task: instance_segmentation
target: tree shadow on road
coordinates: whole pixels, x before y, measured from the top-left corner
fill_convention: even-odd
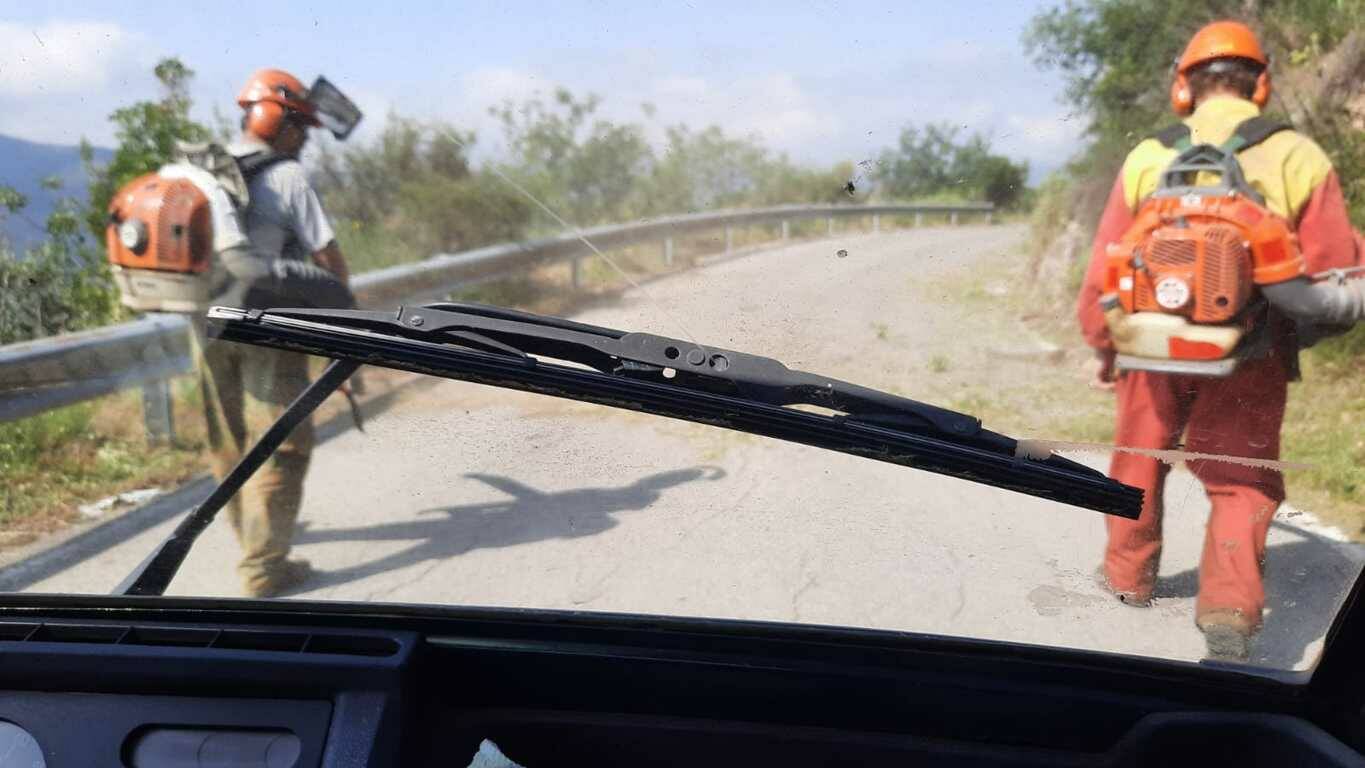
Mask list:
[[[577,489],[546,494],[508,477],[473,473],[465,475],[513,497],[508,501],[434,508],[417,513],[427,519],[402,521],[355,528],[329,529],[303,529],[296,538],[296,544],[347,542],[414,541],[411,546],[371,561],[317,574],[300,588],[307,591],[341,585],[422,562],[445,560],[477,549],[498,548],[551,539],[574,539],[603,533],[619,524],[615,514],[649,508],[669,488],[700,480],[715,481],[726,475],[719,467],[705,466],[653,474],[622,487]]]
[[[1356,545],[1336,541],[1291,525],[1275,522],[1271,527],[1291,533],[1297,540],[1268,546],[1264,576],[1268,614],[1252,648],[1252,664],[1284,669],[1298,668],[1306,650],[1324,636],[1334,619],[1346,594],[1360,573],[1365,551]],[[1155,597],[1196,597],[1198,588],[1198,568],[1160,578],[1155,589]]]

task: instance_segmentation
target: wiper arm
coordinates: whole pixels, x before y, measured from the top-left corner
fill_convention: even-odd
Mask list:
[[[360,364],[370,364],[652,413],[762,435],[961,478],[1119,516],[1138,518],[1143,491],[1120,483],[1091,468],[1058,456],[1029,458],[1010,437],[984,429],[976,417],[788,367],[777,360],[646,333],[632,333],[484,305],[441,303],[388,311],[304,309],[247,310],[218,307],[209,312],[208,334],[220,339],[334,358],[333,367],[297,400],[227,479],[119,589],[126,594],[162,594],[194,539],[271,450],[267,439],[289,420],[301,421]],[[836,412],[828,416],[787,406],[815,406]]]
[[[182,564],[194,542],[212,521],[218,512],[287,438],[331,393],[335,391],[353,374],[360,364],[350,360],[334,360],[319,378],[303,391],[205,500],[188,514],[172,532],[115,590],[115,594],[136,595],[163,595]]]

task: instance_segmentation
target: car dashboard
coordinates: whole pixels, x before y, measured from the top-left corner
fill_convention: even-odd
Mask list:
[[[630,766],[762,765],[1117,766],[1221,764],[1365,766],[1365,759],[1320,725],[1338,722],[1305,699],[1303,685],[1219,670],[1076,652],[882,632],[768,624],[545,612],[232,601],[85,599],[63,607],[17,595],[0,612],[0,757],[0,765],[165,768],[188,766],[468,766],[485,739],[525,768],[566,765]]]

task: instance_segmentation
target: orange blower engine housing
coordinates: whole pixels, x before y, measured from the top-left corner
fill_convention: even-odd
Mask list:
[[[214,243],[212,217],[207,196],[193,183],[186,178],[167,178],[155,172],[137,178],[119,190],[110,202],[106,231],[107,254],[125,306],[141,311],[196,312],[207,307],[215,286]]]
[[[1111,325],[1119,352],[1146,358],[1208,362],[1228,358],[1257,321],[1257,313],[1244,312],[1256,294],[1255,286],[1281,282],[1302,275],[1303,263],[1296,237],[1286,220],[1241,195],[1189,195],[1148,197],[1122,241],[1108,246],[1105,275],[1105,294],[1116,298]]]

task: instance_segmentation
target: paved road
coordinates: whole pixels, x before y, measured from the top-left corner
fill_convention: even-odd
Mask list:
[[[1173,472],[1159,600],[1150,610],[1127,608],[1110,600],[1092,583],[1104,527],[1098,514],[903,468],[696,425],[454,382],[412,384],[360,434],[346,431],[319,449],[308,482],[297,551],[322,571],[297,597],[544,607],[717,616],[866,626],[1079,647],[1193,660],[1203,652],[1190,616],[1207,501],[1186,472]],[[992,324],[948,295],[935,296],[923,286],[1016,257],[1019,228],[925,229],[839,238],[734,258],[660,280],[576,317],[588,322],[695,337],[721,346],[768,354],[796,366],[935,400],[969,386],[1007,387],[1024,375],[1075,376],[1071,370],[1016,359]],[[1365,556],[1294,510],[1284,510],[1274,528],[1267,572],[1270,611],[1256,660],[1272,667],[1303,667],[1314,657],[1327,623]],[[30,587],[29,591],[108,591],[174,524],[170,519]],[[208,530],[172,587],[173,594],[235,595],[234,545],[224,523]]]

